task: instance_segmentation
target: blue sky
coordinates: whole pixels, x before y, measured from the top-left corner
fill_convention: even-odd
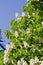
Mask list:
[[[4,41],[3,45],[6,46],[4,45],[10,41],[5,37],[3,32],[5,31],[3,30],[10,29],[10,21],[15,18],[15,14],[16,12],[21,13],[22,13],[23,9],[22,11],[22,7],[26,4],[26,0],[0,0],[0,27],[2,30],[2,36]]]

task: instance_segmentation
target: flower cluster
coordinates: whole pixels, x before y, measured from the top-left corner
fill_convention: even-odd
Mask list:
[[[17,65],[28,65],[26,61],[22,58],[20,59],[22,60],[18,60]]]
[[[43,65],[43,61],[42,60],[40,65]]]
[[[29,48],[29,44],[25,41],[23,41],[24,46],[26,49]]]
[[[30,61],[30,65],[34,65],[38,63],[41,65],[43,65],[43,61],[39,61],[38,57],[35,57],[35,59],[31,59]]]
[[[19,12],[15,13],[16,20],[19,21],[21,20],[21,17],[19,13],[17,13]]]
[[[39,62],[39,61],[38,57],[35,57],[35,59],[31,59],[30,61],[30,65],[36,65],[34,64]]]
[[[18,31],[15,31],[15,37],[18,38],[19,34],[18,35]]]
[[[27,16],[28,18],[32,17],[28,14],[30,13],[22,12],[21,16],[19,13],[15,13],[15,16],[17,20],[21,20],[21,17],[23,17]],[[34,16],[34,13],[33,14]]]
[[[30,33],[30,28],[27,28],[26,31],[26,33]]]
[[[11,43],[12,44],[8,44],[7,43],[5,52],[4,57],[4,64],[6,64],[10,62],[9,59],[9,54],[12,49],[16,49],[15,45]]]
[[[4,60],[4,64],[7,64],[9,61],[9,52],[5,50]]]
[[[18,18],[20,16],[19,13],[15,13],[16,18]]]
[[[38,64],[43,65],[43,61],[39,61],[38,57],[35,57],[35,59],[31,59],[30,61],[30,65],[36,65],[36,63],[40,63]],[[18,60],[17,65],[28,65],[26,61],[22,58],[20,59],[22,60]]]

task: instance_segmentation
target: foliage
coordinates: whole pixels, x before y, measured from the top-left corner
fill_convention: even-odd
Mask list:
[[[16,15],[17,19],[16,17],[16,20],[12,20],[11,23],[11,31],[7,30],[6,29],[5,33],[8,39],[10,39],[10,43],[11,41],[13,45],[14,44],[16,47],[16,49],[14,49],[10,52],[9,56],[10,54],[9,61],[10,59],[10,64],[8,65],[12,65],[14,63],[17,64],[18,60],[20,60],[22,57],[28,64],[29,65],[30,59],[33,58],[34,59],[36,55],[39,59],[39,60],[43,60],[43,1],[41,0],[28,0],[28,4],[24,6],[23,7],[24,13],[21,15]],[[13,60],[13,63],[12,62]],[[38,64],[37,63],[37,65],[38,65]]]
[[[3,61],[4,57],[3,58],[4,54],[4,51],[0,51],[0,65],[3,65]]]

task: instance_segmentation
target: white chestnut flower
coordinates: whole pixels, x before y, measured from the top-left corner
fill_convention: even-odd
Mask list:
[[[35,63],[34,59],[31,59],[30,61],[30,65],[35,65]]]
[[[22,58],[21,57],[21,61],[22,65],[28,65],[26,61]]]
[[[4,58],[9,57],[9,51],[5,50]]]
[[[42,60],[40,65],[43,65],[43,61]]]
[[[22,64],[24,65],[28,65],[26,61]]]
[[[16,20],[18,23],[21,19],[21,15],[20,17],[19,13],[17,13],[15,14],[16,18]]]
[[[5,50],[4,53],[6,53],[6,54],[9,53],[8,50]],[[6,52],[6,51],[7,51],[8,52]]]
[[[27,42],[25,41],[23,41],[24,46],[26,49],[30,47],[29,46]]]
[[[35,57],[35,63],[39,62],[39,61],[38,57]]]
[[[9,51],[12,49],[15,49],[16,48],[14,44],[10,43],[11,44],[6,44],[6,50]]]
[[[15,45],[11,43],[10,45],[10,49],[16,49]]]
[[[18,23],[21,19],[21,17],[18,17],[16,20]]]
[[[10,63],[9,62],[9,58],[4,58],[4,64]]]
[[[27,17],[30,18],[31,17],[29,13],[26,13]],[[27,6],[28,6],[28,5],[27,4]]]
[[[27,28],[26,31],[27,34],[30,33],[30,28]]]
[[[4,64],[10,63],[9,62],[9,54],[12,49],[15,49],[15,45],[11,43],[12,44],[8,44],[7,43],[5,52],[4,57]]]
[[[9,51],[5,50],[4,59],[4,64],[7,64],[9,61]]]
[[[25,17],[26,16],[25,12],[22,12],[22,17]]]
[[[43,22],[41,22],[42,24],[43,26]]]
[[[21,62],[24,63],[24,59],[22,58],[21,57]]]
[[[28,16],[27,14],[28,18],[32,17],[28,14]]]
[[[22,65],[22,64],[20,60],[18,60],[17,65]]]
[[[20,16],[18,12],[16,13],[15,14],[16,18],[18,18]]]
[[[33,17],[35,14],[36,13],[32,13]]]
[[[19,34],[18,35],[18,31],[15,31],[15,37],[18,38]]]

